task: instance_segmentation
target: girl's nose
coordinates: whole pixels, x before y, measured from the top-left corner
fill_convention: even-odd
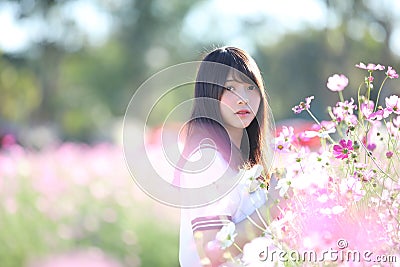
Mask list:
[[[240,91],[243,91],[239,93],[239,92],[237,93],[238,101],[237,103],[240,104],[248,104],[249,100],[246,92],[244,88],[243,90]]]
[[[248,98],[243,98],[245,97],[238,96],[239,100],[238,98],[238,104],[243,104],[241,105],[245,104],[248,104],[249,101]]]

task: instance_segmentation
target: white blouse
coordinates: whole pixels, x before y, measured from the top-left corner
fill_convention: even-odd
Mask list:
[[[261,188],[249,194],[248,186],[245,179],[240,178],[238,184],[227,194],[217,201],[202,207],[182,209],[181,212],[180,238],[179,260],[182,267],[194,267],[201,266],[193,234],[194,230],[220,229],[231,221],[236,224],[244,220],[258,208],[265,204],[266,200],[266,194]],[[223,158],[219,152],[211,148],[206,148],[191,155],[188,161],[195,161],[207,155],[214,155],[210,164],[200,172],[194,173],[182,172],[180,178],[180,187],[199,187],[207,185],[214,182],[226,172],[231,172],[233,179],[237,178],[238,173],[233,172],[229,167],[229,165]]]

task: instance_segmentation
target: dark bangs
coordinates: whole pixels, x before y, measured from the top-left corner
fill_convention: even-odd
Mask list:
[[[250,58],[248,57],[247,53],[242,50],[235,47],[223,47],[215,50],[203,59],[203,61],[210,62],[214,62],[222,64],[233,68],[238,71],[233,71],[232,75],[234,79],[241,82],[252,83],[256,84],[260,89],[263,88],[259,78],[255,73],[259,72],[255,62]],[[217,68],[222,70],[212,73],[208,73],[208,75],[217,76],[215,81],[220,84],[224,84],[231,68]]]

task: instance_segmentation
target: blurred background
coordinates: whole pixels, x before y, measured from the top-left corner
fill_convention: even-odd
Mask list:
[[[4,1],[0,2],[0,194],[0,266],[178,266],[179,211],[156,202],[140,191],[131,178],[125,165],[122,150],[122,120],[130,99],[140,85],[153,74],[172,65],[200,59],[204,53],[217,46],[228,45],[238,46],[250,52],[257,62],[263,74],[275,120],[278,125],[297,119],[309,120],[306,114],[294,115],[291,108],[308,96],[315,95],[311,110],[320,120],[327,119],[326,106],[334,106],[339,97],[326,88],[327,78],[335,73],[345,73],[351,81],[344,93],[345,98],[355,97],[359,86],[363,81],[365,73],[353,66],[361,61],[400,67],[400,2],[396,0],[351,0],[343,1],[321,0],[248,0],[184,0],[32,0]],[[149,121],[149,127],[154,133],[148,140],[150,146],[157,146],[160,122],[156,117]],[[161,103],[160,110],[169,110],[188,96],[174,95]],[[382,91],[381,100],[390,93],[400,93],[400,87]]]

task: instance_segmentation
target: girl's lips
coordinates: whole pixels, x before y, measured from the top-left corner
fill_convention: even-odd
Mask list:
[[[242,115],[250,114],[250,111],[248,110],[240,110],[236,112],[235,113],[235,114]]]
[[[248,110],[240,110],[235,113],[235,114],[241,118],[246,118],[252,113]]]

